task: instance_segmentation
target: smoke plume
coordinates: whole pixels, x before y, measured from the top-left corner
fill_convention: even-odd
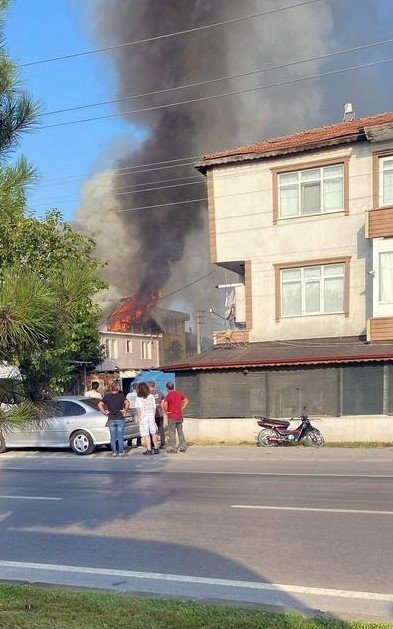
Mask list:
[[[160,289],[168,293],[208,272],[210,267],[205,202],[180,203],[206,197],[205,178],[177,181],[196,174],[191,165],[163,168],[158,162],[195,156],[214,150],[251,142],[321,124],[324,120],[324,91],[317,82],[305,83],[126,116],[126,111],[252,87],[314,73],[321,69],[321,62],[315,61],[245,78],[176,91],[119,103],[118,110],[127,121],[140,125],[146,137],[141,144],[132,147],[114,165],[113,173],[94,178],[85,186],[83,203],[77,214],[78,222],[97,239],[101,258],[108,260],[107,275],[117,296]],[[139,45],[121,48],[110,54],[116,76],[118,98],[216,78],[321,55],[334,48],[333,21],[330,4],[319,2],[264,17]],[[286,5],[280,0],[132,0],[100,0],[93,15],[94,35],[100,45],[109,46],[225,20]],[[190,309],[207,307],[215,302],[214,285],[224,278],[216,274],[176,295],[171,302]],[[334,105],[334,120],[340,119],[343,94]],[[103,202],[99,200],[103,182],[107,193]],[[178,187],[140,192],[142,188],[163,188],[167,186]],[[138,211],[137,207],[160,206]],[[139,164],[156,164],[136,169]]]

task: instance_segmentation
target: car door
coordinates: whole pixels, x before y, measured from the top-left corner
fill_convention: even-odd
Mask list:
[[[86,414],[86,409],[75,401],[67,400],[58,400],[54,403],[52,415],[38,424],[32,423],[31,425],[20,428],[14,427],[4,434],[6,445],[9,447],[68,447],[69,443],[69,436],[72,431],[74,425],[80,420],[80,416]]]
[[[3,434],[5,441],[7,447],[37,447],[40,440],[40,429],[35,422],[23,427],[13,426],[4,431]]]
[[[43,429],[43,445],[55,447],[68,447],[69,443],[69,437],[71,433],[80,423],[81,415],[86,415],[86,409],[76,401],[70,400],[58,400],[55,405],[55,412],[52,417],[45,421]]]

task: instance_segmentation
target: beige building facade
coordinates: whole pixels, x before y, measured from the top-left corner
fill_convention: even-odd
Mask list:
[[[393,388],[393,112],[367,118],[351,120],[204,156],[196,166],[207,182],[210,249],[212,262],[238,274],[238,280],[225,288],[236,293],[229,301],[227,329],[216,331],[214,349],[168,367],[190,399],[189,412],[196,422],[194,427],[200,438],[206,439],[216,428],[224,433],[248,439],[256,431],[255,414],[294,418],[306,409],[331,441],[379,439],[392,442]],[[231,423],[220,423],[226,417]]]
[[[216,264],[237,271],[245,285],[247,340],[251,342],[345,336],[375,335],[393,338],[387,330],[388,322],[372,320],[393,317],[393,217],[389,209],[393,204],[393,136],[393,119],[383,127],[386,132],[348,143],[347,138],[337,139],[337,145],[311,149],[302,143],[281,155],[254,155],[249,159],[233,160],[229,157],[207,159],[202,168],[207,174],[209,206],[211,257]],[[377,181],[381,192],[375,190]]]

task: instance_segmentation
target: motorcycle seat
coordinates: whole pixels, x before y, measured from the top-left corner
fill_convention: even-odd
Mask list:
[[[278,419],[268,419],[266,422],[279,429],[285,429],[289,427],[290,426],[290,422],[286,420]]]

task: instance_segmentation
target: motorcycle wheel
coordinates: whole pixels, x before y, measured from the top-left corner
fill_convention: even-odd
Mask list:
[[[275,431],[272,429],[264,429],[259,432],[258,437],[258,444],[259,446],[268,447],[275,447],[277,444],[277,442],[272,442],[271,443],[270,438],[274,436],[277,436]]]
[[[313,429],[307,433],[307,441],[308,445],[315,447],[320,447],[324,445],[325,441],[323,436],[318,429]]]

